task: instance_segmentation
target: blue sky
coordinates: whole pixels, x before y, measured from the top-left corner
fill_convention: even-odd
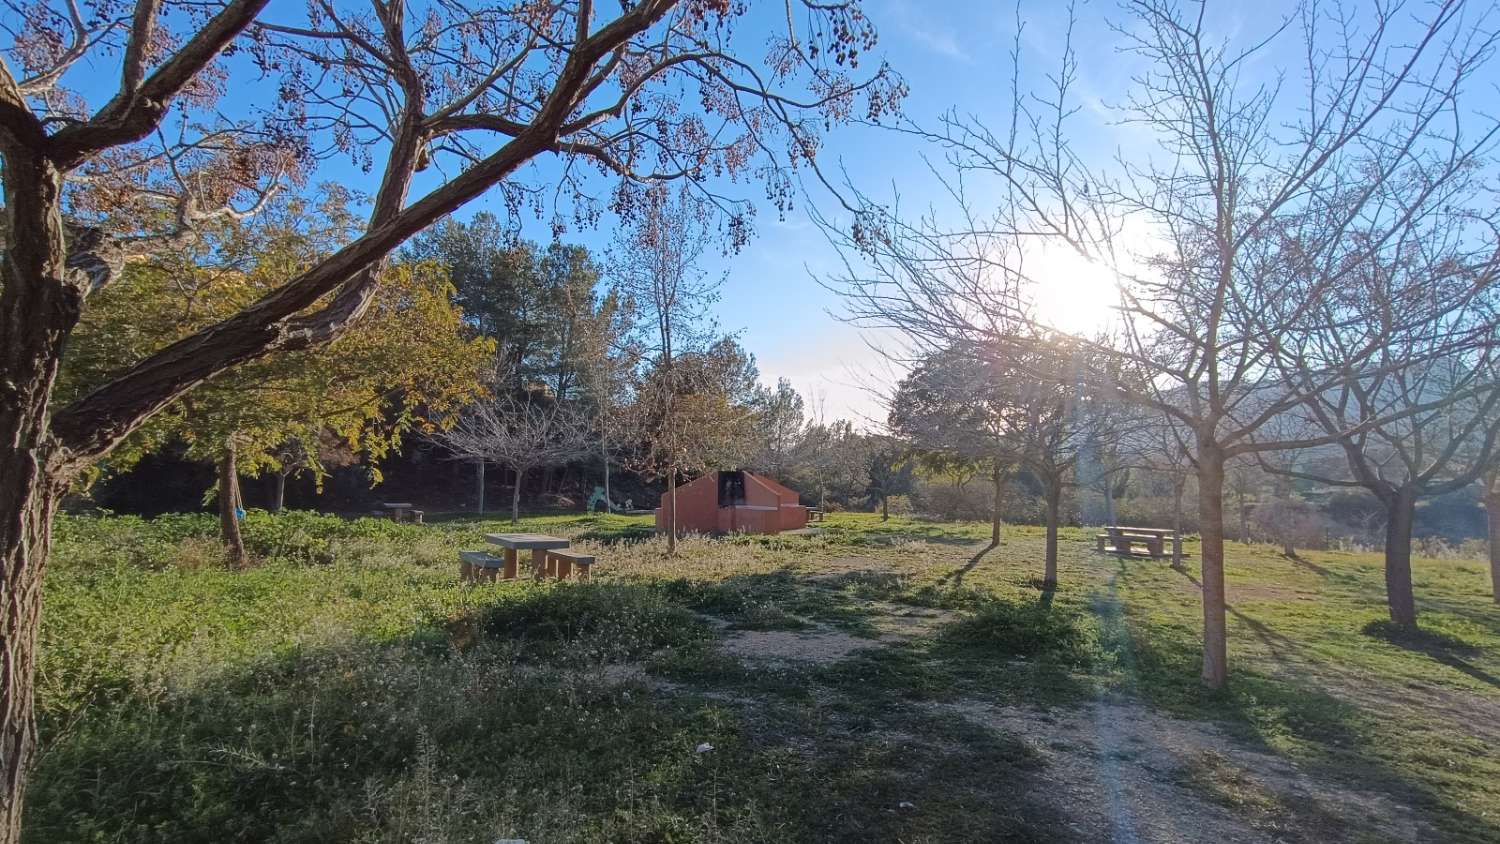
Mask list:
[[[715,259],[711,271],[725,273],[725,282],[716,314],[721,329],[736,333],[757,359],[766,384],[786,376],[826,416],[878,421],[883,414],[866,389],[899,376],[866,343],[868,337],[839,318],[843,303],[815,280],[839,272],[840,260],[805,210],[811,202],[836,219],[830,198],[813,189],[783,221],[768,206],[759,210],[756,238],[739,254]],[[865,9],[880,31],[879,53],[906,79],[910,89],[904,116],[927,127],[949,109],[1000,126],[1008,111],[1011,49],[1018,25],[1014,5],[972,0],[865,0]],[[1082,153],[1100,161],[1120,152],[1134,157],[1151,150],[1138,130],[1118,125],[1106,105],[1119,98],[1136,61],[1118,52],[1120,37],[1107,23],[1123,17],[1115,1],[1077,3],[1074,43],[1081,56],[1076,90],[1083,109],[1072,125]],[[942,153],[905,135],[867,126],[836,128],[826,140],[820,162],[828,173],[846,173],[861,190],[882,198],[898,191],[907,210],[942,205],[943,198],[921,157],[941,158]],[[1041,89],[1057,64],[1066,26],[1066,7],[1058,3],[1026,0],[1019,11],[1024,24],[1020,61],[1021,87]],[[1240,45],[1265,36],[1293,6],[1284,0],[1270,0],[1252,5],[1226,1],[1209,4],[1209,30]],[[112,94],[118,72],[117,56],[76,69],[69,82],[91,96]],[[1253,78],[1270,79],[1282,71],[1296,77],[1295,32],[1285,46],[1259,56],[1245,71]],[[376,177],[343,163],[328,163],[317,175],[373,193]],[[779,0],[754,0],[748,31],[778,26],[785,7]],[[571,231],[563,238],[601,250],[609,244],[613,220],[606,215],[597,229]],[[269,80],[239,100],[249,109],[275,94]],[[458,211],[460,218],[488,208],[503,213],[496,200],[486,196]],[[552,236],[544,221],[530,223],[527,235],[542,241]],[[755,196],[760,187],[740,185],[737,194]],[[545,177],[548,165],[542,162],[531,174]],[[431,182],[437,174],[429,170],[421,182]],[[1500,103],[1492,89],[1489,105]],[[1426,13],[1425,3],[1412,11]]]

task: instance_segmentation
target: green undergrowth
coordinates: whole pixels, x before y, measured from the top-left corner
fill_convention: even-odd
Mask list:
[[[1038,590],[1042,531],[1008,526],[1002,547],[987,550],[989,527],[831,513],[819,536],[687,538],[671,560],[644,516],[527,517],[518,529],[564,535],[598,555],[594,583],[459,585],[455,551],[484,547],[484,533],[512,529],[507,520],[455,518],[422,527],[304,513],[250,513],[243,524],[254,563],[243,571],[224,568],[212,516],[59,518],[46,588],[38,690],[42,751],[28,800],[26,841],[114,841],[584,842],[917,841],[1057,841],[1072,835],[1042,754],[973,712],[1068,710],[1109,695],[1179,718],[1215,721],[1239,746],[1284,757],[1324,784],[1404,805],[1442,841],[1500,841],[1500,757],[1493,753],[1500,702],[1500,618],[1476,561],[1414,560],[1422,627],[1414,633],[1385,622],[1379,557],[1328,552],[1287,559],[1268,547],[1229,546],[1231,685],[1213,694],[1198,683],[1201,612],[1194,568],[1094,555],[1089,530],[1064,530],[1058,589]],[[1226,754],[1187,760],[1181,776],[1220,807],[1286,840],[1383,840],[1377,819],[1308,798],[1272,793]],[[766,659],[724,647],[730,636],[835,637],[846,652],[821,662]]]

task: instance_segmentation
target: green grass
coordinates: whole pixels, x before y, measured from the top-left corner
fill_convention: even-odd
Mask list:
[[[1096,699],[1134,699],[1178,718],[1216,722],[1242,747],[1295,761],[1302,771],[1341,789],[1391,795],[1447,841],[1500,841],[1500,612],[1487,596],[1484,567],[1473,561],[1414,561],[1424,632],[1414,637],[1385,625],[1378,556],[1314,552],[1290,561],[1269,548],[1230,546],[1232,686],[1212,695],[1197,684],[1200,608],[1192,577],[1160,563],[1095,556],[1088,531],[1064,531],[1059,589],[1039,592],[1041,530],[1008,527],[1004,546],[976,561],[989,527],[833,513],[822,536],[684,540],[678,559],[665,560],[659,540],[641,538],[646,519],[611,516],[527,518],[521,528],[567,535],[599,556],[595,584],[458,585],[455,556],[507,522],[461,518],[421,527],[302,514],[252,514],[244,526],[255,567],[231,572],[219,565],[211,517],[60,518],[46,589],[39,694],[42,752],[28,799],[26,841],[214,841],[487,842],[510,836],[538,842],[945,841],[1066,840],[1066,807],[1047,797],[1047,762],[1017,734],[951,715],[950,706],[1020,707],[1048,719]],[[1269,793],[1226,755],[1190,759],[1180,779],[1216,805],[1287,840],[1384,840],[1374,819],[1362,826],[1316,801]],[[833,630],[860,645],[841,659],[811,664],[734,658],[719,646],[728,635],[816,635]],[[878,639],[890,616],[908,612],[936,619],[912,636]]]

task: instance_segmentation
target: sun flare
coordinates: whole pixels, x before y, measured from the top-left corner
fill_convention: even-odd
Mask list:
[[[1118,317],[1119,296],[1117,283],[1113,272],[1103,264],[1089,260],[1068,247],[1054,246],[1037,248],[1026,257],[1026,274],[1033,281],[1028,297],[1038,319],[1048,327],[1068,333],[1090,335],[1112,328]]]

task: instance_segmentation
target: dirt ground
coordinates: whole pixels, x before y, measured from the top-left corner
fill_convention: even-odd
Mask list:
[[[1219,844],[1273,844],[1290,841],[1437,841],[1440,837],[1395,796],[1346,787],[1330,778],[1317,776],[1278,756],[1249,747],[1210,724],[1168,716],[1132,698],[1115,694],[1073,707],[1002,707],[976,700],[924,704],[930,713],[960,719],[1021,740],[1045,762],[1034,792],[1067,819],[1069,839],[1119,843],[1207,841]],[[933,634],[958,613],[880,601],[859,602],[877,636],[858,636],[815,622],[800,630],[733,630],[720,625],[723,652],[744,660],[772,664],[799,663],[831,665],[863,649],[880,648]],[[851,573],[876,574],[887,572],[876,559],[846,557],[807,581],[815,587]]]

